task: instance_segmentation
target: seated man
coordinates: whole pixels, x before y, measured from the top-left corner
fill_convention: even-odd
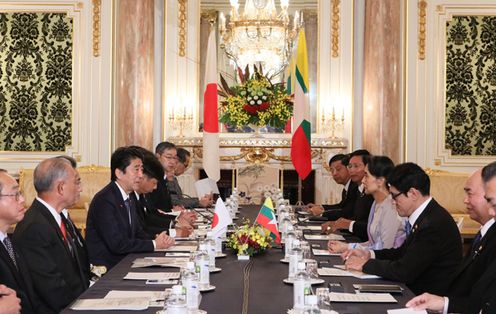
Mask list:
[[[156,189],[158,181],[163,178],[164,172],[161,164],[156,158],[154,154],[142,148],[139,148],[143,154],[143,178],[135,191],[131,195],[136,205],[138,216],[145,232],[152,236],[163,231],[169,232],[170,236],[186,237],[190,235],[193,229],[189,221],[184,218],[185,213],[181,213],[178,217],[161,212],[154,208],[149,199],[149,193]]]
[[[0,284],[0,314],[17,314],[21,313],[21,300],[16,296],[16,292],[2,284]],[[28,313],[27,311],[23,311],[23,313]]]
[[[37,312],[42,313],[58,313],[80,295],[89,285],[89,281],[84,271],[90,267],[81,260],[74,243],[75,239],[71,235],[66,226],[61,215],[63,209],[69,208],[77,202],[80,196],[81,188],[81,181],[77,170],[73,168],[67,159],[54,157],[43,161],[34,169],[34,185],[37,195],[22,221],[17,224],[13,237],[14,243],[24,256],[33,281],[36,295],[40,303]]]
[[[466,195],[464,200],[471,218],[482,224],[482,228],[474,241],[471,250],[464,259],[459,268],[447,294],[447,298],[426,293],[414,298],[407,303],[407,307],[412,307],[446,313],[456,312],[461,313],[495,313],[496,305],[494,294],[496,287],[496,224],[494,223],[496,199],[496,162],[484,167],[481,179],[481,170],[476,171],[467,181],[465,188]],[[489,202],[485,201],[485,196]]]
[[[173,205],[180,205],[186,208],[190,208],[207,207],[212,206],[212,195],[207,195],[200,198],[187,196],[183,193],[178,181],[177,177],[181,175],[185,172],[189,165],[190,161],[190,152],[183,148],[177,148],[177,163],[173,173],[167,173],[167,186],[170,193]]]
[[[408,217],[405,242],[398,248],[377,250],[373,251],[357,250],[346,251],[343,255],[347,269],[357,270],[380,276],[387,279],[403,282],[416,294],[427,292],[446,294],[462,256],[461,238],[456,224],[451,215],[430,196],[430,180],[427,174],[417,165],[413,163],[405,163],[396,166],[388,178],[391,194],[399,216]]]
[[[136,190],[142,178],[143,156],[140,151],[132,147],[120,147],[111,155],[111,182],[94,196],[88,211],[86,239],[90,262],[95,265],[103,265],[110,269],[129,253],[152,252],[156,249],[168,248],[174,244],[174,239],[170,237],[164,231],[154,238],[144,232],[138,218],[134,202],[130,199],[129,194]]]

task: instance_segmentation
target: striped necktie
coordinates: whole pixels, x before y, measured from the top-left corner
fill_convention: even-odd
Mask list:
[[[16,268],[18,268],[17,263],[15,256],[15,252],[14,251],[13,246],[8,236],[7,235],[3,241],[4,244],[8,253],[14,264]]]

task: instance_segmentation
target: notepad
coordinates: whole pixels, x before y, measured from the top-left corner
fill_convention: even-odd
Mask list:
[[[425,310],[421,310],[417,311],[413,309],[409,308],[400,308],[402,309],[397,309],[387,310],[387,313],[390,314],[426,314],[429,313]]]
[[[306,226],[300,226],[297,228],[304,230],[317,231],[321,231],[322,227],[317,225],[310,225]]]
[[[177,245],[164,249],[157,249],[154,251],[161,252],[193,252],[197,250],[197,246],[195,245]]]
[[[170,293],[171,289],[165,289],[165,291],[141,291],[119,290],[110,290],[104,298],[106,299],[131,298],[147,298],[152,301],[165,300],[169,293]]]
[[[364,303],[397,303],[397,301],[391,294],[387,294],[363,293],[356,294],[352,293],[344,293],[330,292],[329,297],[331,302],[341,302]]]
[[[339,256],[342,254],[338,253],[332,253],[327,250],[323,249],[314,249],[316,248],[312,249],[313,255],[318,256]]]
[[[368,293],[400,293],[404,292],[402,287],[398,285],[388,284],[353,284],[353,287],[361,293],[367,292]]]
[[[189,257],[144,257],[146,258],[138,258],[133,261],[132,268],[138,268],[158,266],[161,267],[177,267],[175,268],[185,267],[188,261],[189,261]],[[188,255],[189,256],[189,252]]]
[[[376,279],[380,278],[379,276],[368,274],[362,273],[364,272],[354,271],[345,270],[334,268],[329,268],[325,267],[323,268],[319,268],[317,271],[320,276],[336,276],[353,277],[361,279]]]
[[[148,272],[144,273],[138,272],[128,272],[124,278],[124,279],[131,280],[150,280],[175,279],[179,279],[181,273],[177,272]]]
[[[304,237],[308,240],[330,240],[343,241],[346,239],[341,235],[334,234],[324,235],[315,235],[305,234]]]
[[[141,298],[114,298],[92,299],[82,299],[75,301],[71,307],[72,310],[101,310],[99,311],[108,310],[144,310],[148,309],[149,305],[149,299],[145,297]]]

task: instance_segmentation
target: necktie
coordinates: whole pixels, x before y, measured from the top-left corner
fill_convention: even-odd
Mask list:
[[[131,201],[129,197],[124,201],[127,211],[128,215],[128,219],[130,227],[132,227],[131,210]]]
[[[411,234],[412,230],[412,227],[409,221],[407,220],[405,224],[405,232],[407,237]]]
[[[61,218],[60,228],[65,242],[67,243],[68,241],[67,236],[67,232],[66,227],[62,219]]]
[[[14,264],[16,268],[18,268],[17,263],[15,256],[15,253],[11,242],[8,236],[6,236],[3,242],[6,248],[8,253]]]
[[[474,239],[473,243],[472,244],[471,253],[474,254],[476,250],[478,250],[481,243],[482,237],[481,232],[479,231]]]
[[[341,203],[344,203],[346,201],[347,193],[346,189],[343,188],[342,192],[342,196]]]

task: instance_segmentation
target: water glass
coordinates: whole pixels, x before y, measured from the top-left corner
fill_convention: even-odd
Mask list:
[[[330,307],[329,290],[328,288],[317,288],[315,293],[318,299],[318,306],[320,309],[324,309]]]
[[[308,259],[311,258],[311,247],[308,241],[306,241],[302,240],[301,242],[300,240],[300,246],[302,250],[303,256],[304,259]]]
[[[316,260],[312,259],[308,259],[307,261],[306,259],[306,271],[308,275],[309,275],[311,279],[318,278],[318,264]]]

